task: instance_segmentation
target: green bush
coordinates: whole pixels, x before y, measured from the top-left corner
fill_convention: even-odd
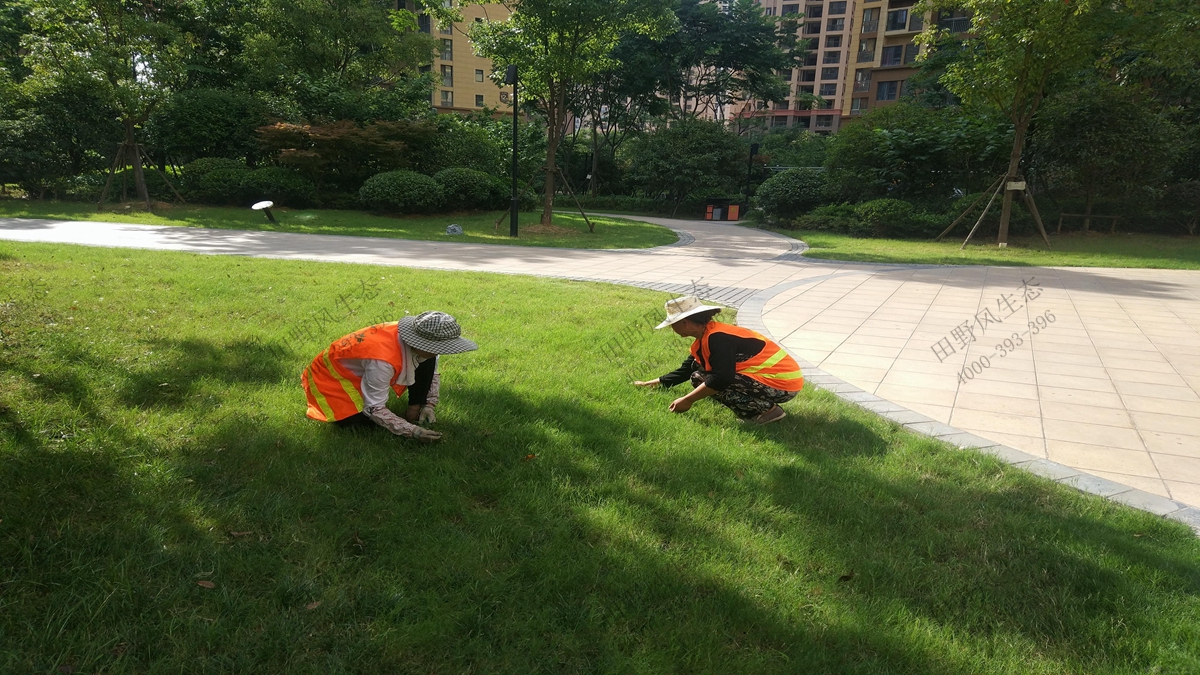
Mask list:
[[[286,206],[300,208],[311,206],[316,202],[316,191],[314,185],[295,172],[281,167],[265,167],[250,171],[244,175],[241,185],[241,193],[244,201],[255,202],[263,200],[273,201],[277,206]]]
[[[827,197],[826,179],[823,171],[810,168],[794,168],[782,172],[771,177],[760,185],[755,195],[754,202],[755,207],[761,210],[768,223],[776,224],[789,223],[802,214],[820,205]]]
[[[855,206],[847,203],[820,206],[795,220],[796,229],[836,232],[842,234],[849,234],[857,225],[859,221],[855,211]]]
[[[237,203],[240,197],[241,181],[249,171],[245,164],[237,160],[214,157],[208,157],[195,160],[182,167],[179,188],[184,197],[190,201],[212,204],[222,204]],[[219,174],[210,180],[210,174]]]
[[[440,210],[444,202],[444,194],[441,185],[432,178],[411,171],[397,170],[378,174],[368,179],[362,186],[359,194],[361,202],[375,210],[405,214],[414,213],[431,213]]]
[[[896,199],[883,198],[869,201],[859,205],[855,209],[855,214],[858,220],[858,230],[850,233],[856,236],[864,236],[887,237],[897,230],[907,230],[915,209],[910,203]]]
[[[450,168],[438,172],[433,178],[441,185],[446,204],[454,210],[488,210],[505,208],[510,198],[510,191],[502,181],[482,171],[466,168]]]
[[[108,172],[94,172],[65,179],[62,183],[60,196],[67,201],[94,202],[98,201],[108,178]],[[109,190],[106,203],[120,202],[123,195],[123,185],[127,188],[125,196],[134,201],[138,200],[133,169],[125,169],[114,174]],[[146,166],[143,171],[151,200],[169,202],[174,200],[174,195],[161,174],[152,168]],[[178,183],[172,176],[172,181],[178,189]]]

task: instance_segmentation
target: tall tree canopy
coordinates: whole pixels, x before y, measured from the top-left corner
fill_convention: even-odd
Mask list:
[[[675,19],[666,0],[516,0],[510,5],[511,15],[503,22],[477,22],[471,29],[470,36],[479,54],[491,59],[499,77],[507,65],[518,65],[522,100],[529,102],[545,116],[548,136],[545,170],[542,224],[551,225],[556,181],[556,155],[573,103],[571,97],[578,88],[614,65],[613,52],[623,35],[662,37],[675,28]]]

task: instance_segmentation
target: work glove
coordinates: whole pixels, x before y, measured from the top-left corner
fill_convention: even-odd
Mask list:
[[[440,440],[442,433],[421,427],[415,427],[412,433],[412,438],[424,443],[431,443]]]
[[[423,405],[420,410],[419,417],[417,421],[421,424],[432,424],[436,422],[436,418],[433,405]]]

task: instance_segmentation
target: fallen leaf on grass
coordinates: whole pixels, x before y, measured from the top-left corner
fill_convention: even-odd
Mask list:
[[[1135,537],[1142,537],[1145,535],[1142,533],[1136,533],[1132,535]]]
[[[310,611],[315,609],[321,605],[321,601],[316,601],[306,604],[305,609]]]
[[[235,537],[242,537],[251,535],[253,531],[229,531],[230,536]]]
[[[57,667],[58,671],[62,673],[74,673],[75,667],[71,665],[61,665]]]
[[[217,586],[214,582],[207,580],[201,580],[197,581],[197,585],[207,589],[213,589]]]
[[[527,454],[523,459],[523,461],[530,461],[537,458],[537,454]]]
[[[855,576],[853,569],[846,574],[839,577],[838,582],[846,582],[853,579]]]
[[[128,649],[129,645],[128,643],[119,643],[109,652],[114,656],[120,656]]]

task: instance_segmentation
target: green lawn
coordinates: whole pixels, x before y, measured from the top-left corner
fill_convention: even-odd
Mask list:
[[[263,230],[318,234],[364,236],[427,240],[589,249],[646,248],[676,243],[678,236],[667,228],[631,219],[592,218],[596,232],[589,233],[583,218],[577,214],[555,213],[555,229],[547,232],[538,227],[540,213],[521,213],[518,239],[509,238],[509,221],[506,216],[497,229],[492,228],[502,213],[462,213],[430,216],[390,217],[345,210],[302,210],[274,209],[278,224],[270,224],[263,214],[249,209],[184,205],[162,205],[153,213],[116,207],[98,213],[93,205],[71,202],[36,201],[0,199],[0,217],[14,217],[89,220],[226,229]],[[446,235],[446,226],[457,223],[465,230],[463,235]]]
[[[1074,492],[974,453],[950,449],[810,389],[788,405],[789,419],[767,427],[744,426],[710,400],[679,417],[666,411],[672,392],[635,390],[629,379],[659,375],[682,360],[686,342],[644,324],[667,296],[637,289],[520,277],[0,242],[0,672],[7,673],[736,673],[1091,674],[1200,672],[1200,542],[1182,525]],[[440,445],[417,445],[373,428],[348,431],[306,420],[298,373],[327,342],[376,318],[434,308],[454,312],[481,350],[444,359]],[[631,326],[626,349],[602,350],[609,338]]]
[[[1052,250],[1047,250],[1040,237],[1011,238],[1008,248],[999,249],[994,240],[974,241],[965,250],[959,251],[965,231],[943,241],[856,238],[827,232],[774,230],[782,234],[803,240],[811,247],[804,255],[811,258],[867,262],[966,265],[1125,267],[1178,269],[1200,269],[1200,237],[1141,234],[1076,234],[1050,235]]]

